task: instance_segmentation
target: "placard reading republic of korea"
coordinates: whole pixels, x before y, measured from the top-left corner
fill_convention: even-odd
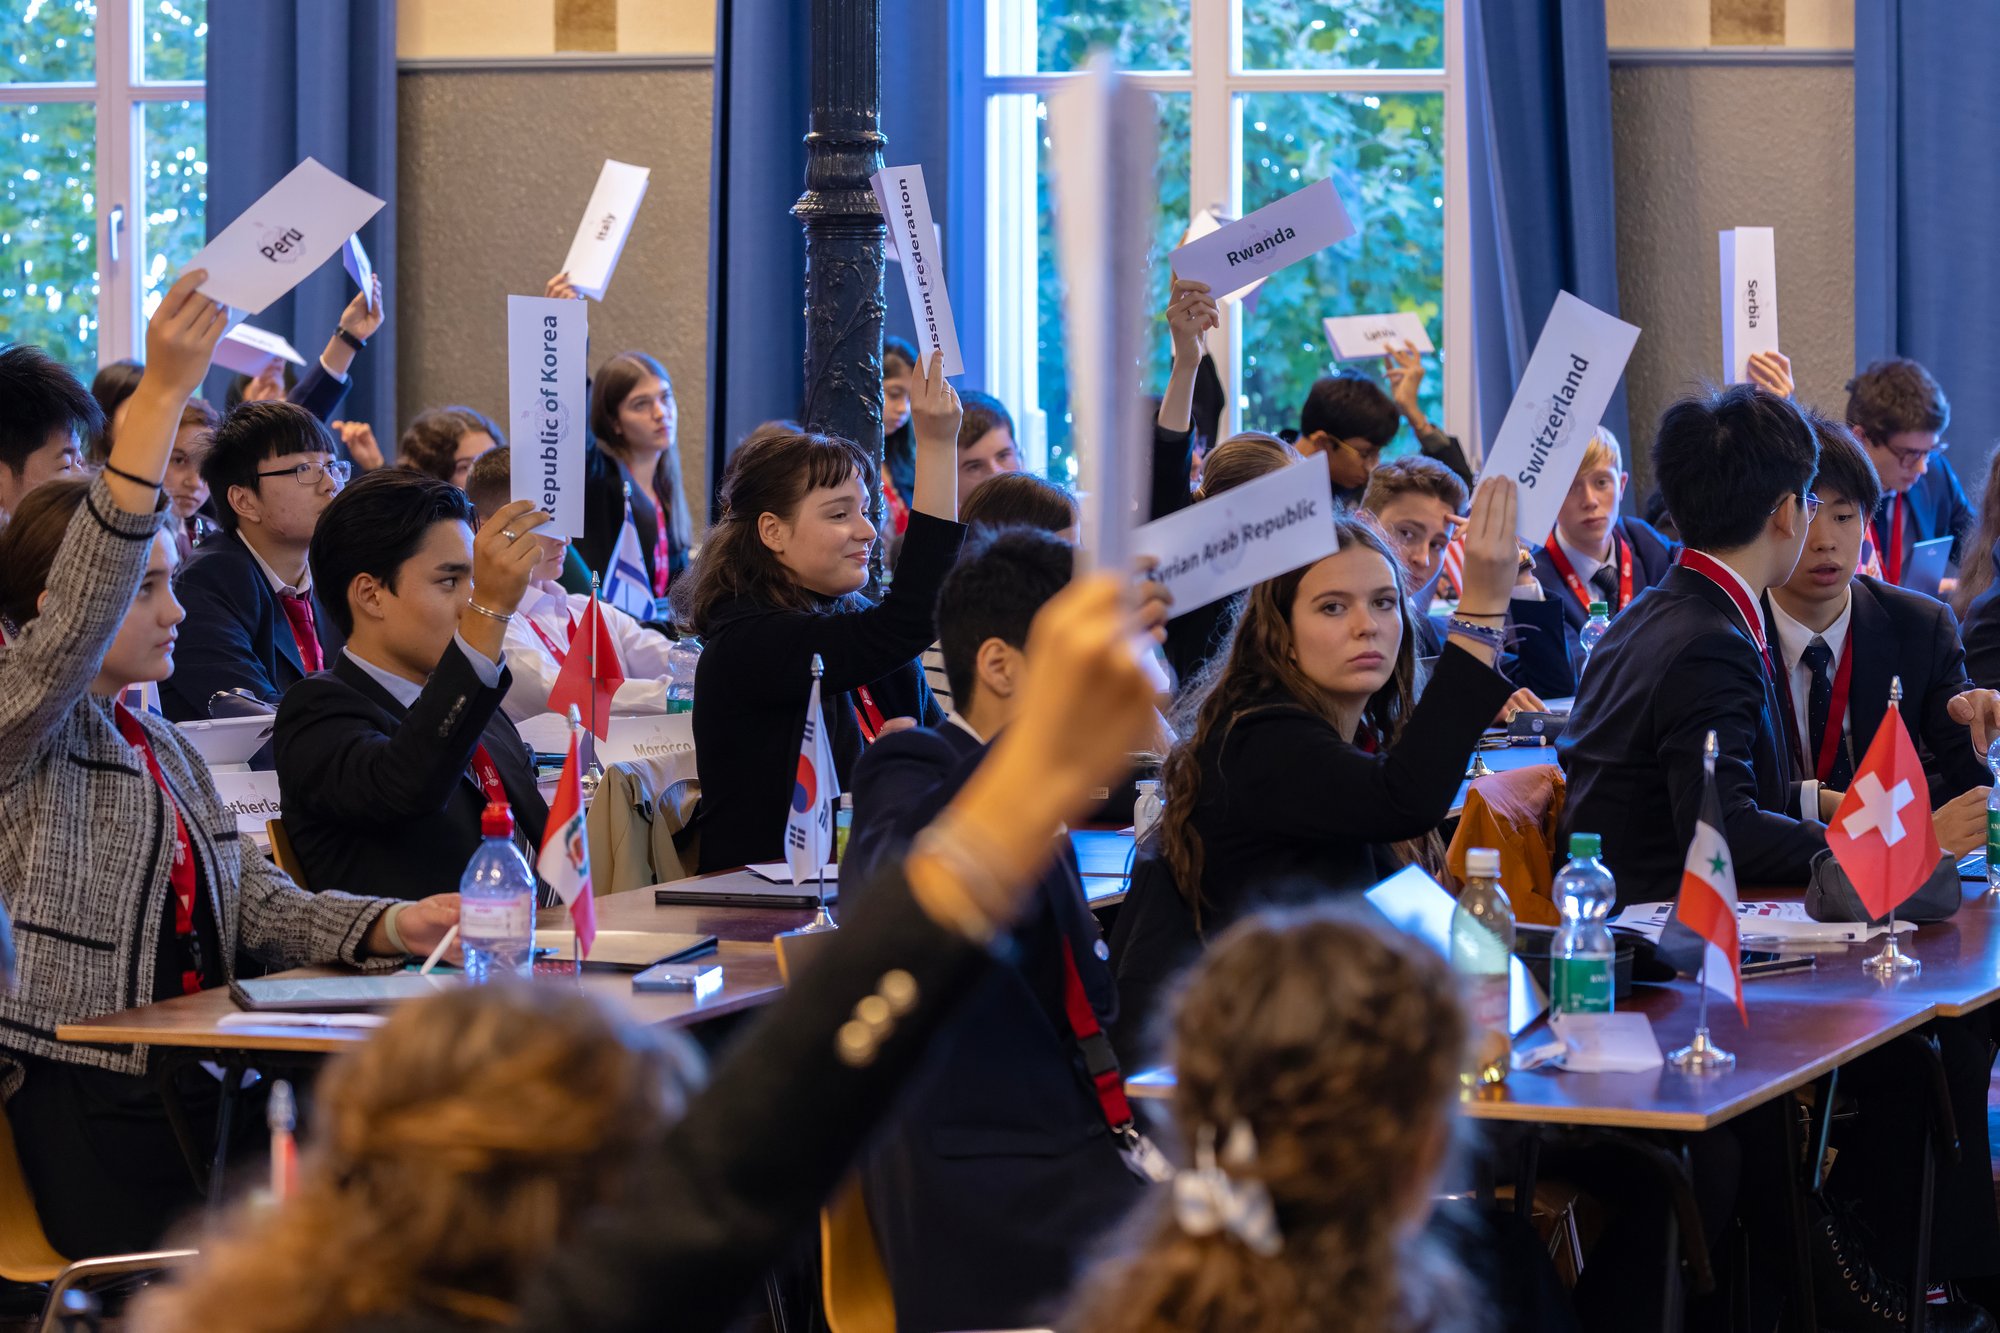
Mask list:
[[[1414,312],[1404,311],[1373,315],[1328,317],[1322,322],[1329,342],[1339,360],[1369,359],[1382,356],[1392,349],[1401,350],[1409,343],[1421,354],[1436,351],[1422,318]]]
[[[384,201],[354,186],[309,156],[210,241],[186,266],[209,272],[199,290],[217,302],[253,315],[260,313],[311,274],[384,205]]]
[[[510,461],[513,498],[534,500],[554,520],[542,531],[579,540],[584,533],[583,500],[588,411],[585,371],[588,304],[577,300],[510,295],[508,299],[509,398],[512,445]]]
[[[1228,293],[1274,273],[1354,234],[1356,229],[1347,214],[1330,177],[1317,182],[1184,245],[1168,255],[1172,270],[1178,277],[1206,282],[1214,293]]]
[[[889,232],[893,237],[918,337],[920,355],[927,360],[933,351],[942,351],[945,375],[958,375],[964,370],[951,307],[945,287],[943,262],[921,166],[888,167],[871,177],[871,184],[883,209]]]
[[[1175,614],[1185,613],[1332,554],[1337,548],[1329,471],[1322,460],[1312,458],[1231,489],[1136,529],[1132,535],[1132,554],[1159,560],[1153,576],[1172,592]]]
[[[1517,536],[1535,545],[1547,540],[1586,448],[1618,383],[1640,330],[1564,291],[1558,295],[1490,449],[1481,475],[1513,477],[1519,487]]]
[[[1739,227],[1719,232],[1720,253],[1722,329],[1725,382],[1734,384],[1747,380],[1746,364],[1751,355],[1779,350],[1778,319],[1775,277],[1775,233],[1771,227]]]
[[[573,288],[592,299],[602,300],[649,184],[649,168],[606,159],[562,268]]]

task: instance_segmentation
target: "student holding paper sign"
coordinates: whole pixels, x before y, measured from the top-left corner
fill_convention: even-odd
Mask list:
[[[1386,393],[1368,376],[1352,369],[1315,381],[1302,408],[1297,446],[1301,454],[1325,454],[1332,477],[1336,500],[1358,505],[1372,472],[1403,421],[1407,421],[1424,455],[1444,464],[1470,487],[1474,478],[1461,444],[1434,426],[1419,406],[1418,396],[1425,373],[1420,355],[1412,349],[1391,350],[1387,358],[1392,393]]]

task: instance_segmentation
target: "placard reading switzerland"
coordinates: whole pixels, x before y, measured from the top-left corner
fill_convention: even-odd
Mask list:
[[[1337,547],[1329,471],[1320,459],[1307,459],[1137,528],[1132,535],[1132,554],[1157,558],[1154,577],[1170,590],[1176,614],[1190,611],[1332,554]]]
[[[513,498],[534,500],[554,520],[542,531],[575,539],[583,537],[588,407],[585,371],[588,303],[576,300],[512,295],[508,297],[510,467]]]

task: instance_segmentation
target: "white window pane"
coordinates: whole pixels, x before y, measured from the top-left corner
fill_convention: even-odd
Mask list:
[[[205,104],[199,100],[145,104],[141,114],[142,241],[140,255],[144,315],[149,317],[173,280],[204,243],[206,184]]]
[[[95,76],[95,0],[0,0],[0,54],[0,83],[93,83]]]
[[[96,130],[94,105],[83,103],[0,104],[0,344],[18,342],[38,344],[88,379],[96,367],[98,283],[95,210]]]
[[[1442,68],[1443,64],[1444,0],[1245,0],[1243,7],[1243,68],[1291,70]]]

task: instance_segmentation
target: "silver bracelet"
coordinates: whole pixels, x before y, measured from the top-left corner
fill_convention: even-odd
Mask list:
[[[1445,628],[1448,635],[1457,634],[1474,639],[1492,648],[1497,654],[1504,648],[1506,635],[1503,627],[1482,625],[1456,616],[1447,619]]]
[[[512,615],[498,612],[485,607],[474,600],[469,599],[466,604],[469,609],[487,618],[502,622],[504,624],[511,623]]]

